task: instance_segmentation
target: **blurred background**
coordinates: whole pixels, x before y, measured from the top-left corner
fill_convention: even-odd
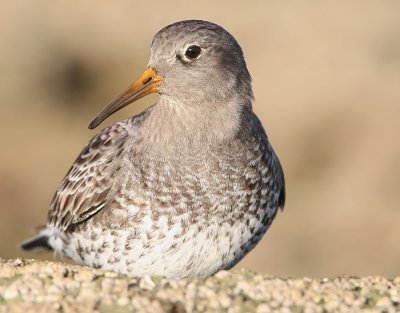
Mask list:
[[[205,0],[194,2],[166,1],[157,3],[144,1],[20,1],[0,2],[0,127],[1,135],[0,190],[0,257],[9,258],[21,256],[15,245],[31,235],[34,226],[45,224],[49,203],[57,186],[84,145],[99,129],[90,132],[86,126],[106,103],[141,74],[147,65],[150,44],[154,34],[165,25],[184,19],[206,19],[221,25],[234,35],[243,48],[248,67],[253,77],[255,97],[254,109],[262,121],[284,167],[287,185],[287,200],[284,212],[278,214],[274,223],[262,241],[238,266],[278,276],[385,275],[391,277],[399,275],[400,259],[400,45],[400,1],[357,1],[215,1]],[[107,120],[103,126],[137,113],[158,99],[155,95],[141,100]],[[52,254],[24,254],[24,256],[52,259]]]

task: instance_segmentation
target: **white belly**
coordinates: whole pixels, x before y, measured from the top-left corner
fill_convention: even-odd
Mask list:
[[[179,278],[191,276],[207,277],[222,269],[228,269],[237,263],[261,238],[268,226],[261,223],[263,215],[262,213],[259,220],[252,216],[247,224],[244,219],[233,224],[227,222],[219,223],[215,217],[208,220],[200,220],[195,223],[191,223],[181,216],[168,220],[167,216],[160,216],[155,223],[149,216],[145,216],[139,225],[131,225],[127,222],[126,229],[117,224],[114,228],[102,228],[98,225],[86,225],[84,230],[74,232],[73,236],[52,229],[49,242],[55,251],[70,258],[79,264],[125,273],[130,273],[136,276],[152,275]]]

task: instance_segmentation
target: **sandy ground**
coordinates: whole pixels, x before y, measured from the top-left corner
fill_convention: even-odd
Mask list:
[[[400,276],[392,280],[377,276],[359,278],[346,276],[329,279],[296,278],[282,279],[254,273],[247,270],[221,271],[213,277],[203,280],[194,279],[174,280],[152,277],[136,278],[102,271],[57,263],[18,259],[10,260],[0,259],[0,312],[12,313],[17,312],[98,312],[102,313],[149,312],[153,313],[162,312],[178,313],[193,312],[254,312],[258,313],[277,312],[315,312],[398,312],[400,301]]]
[[[222,25],[234,35],[242,46],[253,80],[256,99],[254,109],[262,121],[283,164],[287,185],[287,204],[261,243],[238,266],[278,276],[337,276],[343,274],[397,276],[400,262],[399,240],[400,236],[400,139],[400,1],[355,0],[323,2],[309,1],[214,1],[208,0],[186,3],[175,1],[154,2],[121,0],[115,1],[6,1],[0,2],[0,130],[1,134],[0,181],[0,257],[12,258],[22,255],[16,248],[17,243],[32,234],[32,228],[45,223],[48,206],[56,187],[83,146],[99,130],[89,131],[86,127],[92,118],[109,100],[138,76],[146,67],[152,35],[162,27],[178,20],[192,18],[206,19]],[[156,100],[154,95],[120,112],[109,123],[138,112]],[[25,256],[52,259],[52,255],[32,255]]]

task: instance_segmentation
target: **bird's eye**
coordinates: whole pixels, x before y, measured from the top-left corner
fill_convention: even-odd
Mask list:
[[[185,53],[185,56],[189,59],[194,59],[198,58],[201,52],[201,48],[199,46],[195,45],[192,45],[188,47]]]

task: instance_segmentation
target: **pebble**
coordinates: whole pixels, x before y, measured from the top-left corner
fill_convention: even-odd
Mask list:
[[[146,275],[141,279],[139,283],[139,287],[145,290],[150,290],[154,289],[155,285],[155,284],[151,278],[152,277],[150,277]]]
[[[128,298],[126,297],[120,297],[122,298],[118,298],[117,302],[116,300],[117,305],[122,306],[127,306],[129,303],[130,302]]]
[[[1,297],[5,299],[6,300],[14,299],[14,298],[18,297],[19,294],[17,290],[11,289],[7,290],[6,289],[3,293],[2,291]]]

